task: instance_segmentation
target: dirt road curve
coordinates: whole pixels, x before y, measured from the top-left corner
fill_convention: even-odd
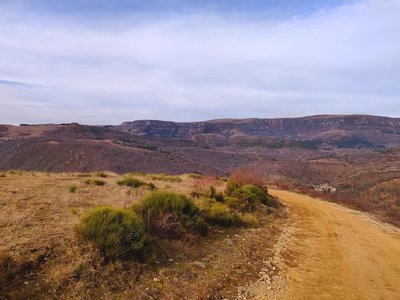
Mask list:
[[[293,243],[292,248],[287,270],[289,280],[286,289],[283,293],[282,299],[400,299],[400,232],[392,227],[381,224],[363,214],[335,204],[290,192],[275,190],[270,190],[271,194],[280,198],[289,208],[293,220],[291,225],[295,230],[292,239]]]

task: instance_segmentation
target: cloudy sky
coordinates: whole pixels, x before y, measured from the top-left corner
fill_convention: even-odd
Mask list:
[[[223,118],[302,116],[315,114],[360,113],[400,117],[400,0],[161,0],[0,0],[0,124],[77,122],[89,124],[118,124],[124,121],[139,119],[157,119],[187,121]]]

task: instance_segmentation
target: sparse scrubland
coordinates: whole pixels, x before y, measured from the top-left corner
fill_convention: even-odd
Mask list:
[[[257,261],[268,257],[277,234],[283,213],[277,201],[270,196],[263,182],[256,182],[251,178],[239,180],[234,176],[227,181],[214,177],[191,174],[177,176],[136,173],[121,175],[107,172],[89,173],[48,173],[11,171],[1,173],[0,184],[0,282],[0,298],[13,299],[27,298],[32,299],[80,299],[107,298],[129,299],[230,298],[236,295],[237,287],[256,277],[259,267]]]

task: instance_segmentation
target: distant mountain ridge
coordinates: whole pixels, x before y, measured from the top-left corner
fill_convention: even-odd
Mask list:
[[[177,138],[192,139],[199,135],[216,135],[223,139],[227,139],[233,136],[244,135],[281,139],[298,140],[320,140],[325,142],[331,140],[354,137],[365,140],[372,144],[387,146],[393,146],[400,145],[400,118],[394,118],[364,115],[319,115],[297,118],[255,119],[233,119],[215,120],[200,122],[180,122],[149,120],[142,120],[129,122],[125,122],[118,126],[114,126],[115,129],[131,134],[150,137]]]
[[[343,156],[349,153],[373,153],[378,156],[387,151],[400,148],[400,119],[384,117],[360,115],[327,115],[296,118],[262,119],[225,119],[200,122],[180,122],[149,120],[125,122],[120,125],[91,126],[75,123],[30,125],[24,124],[20,126],[0,125],[0,170],[17,169],[51,171],[86,171],[107,170],[121,173],[134,171],[178,173],[189,172],[198,172],[208,174],[225,174],[239,166],[253,163],[268,165],[267,172],[276,172],[276,176],[286,176],[297,177],[304,173],[311,174],[316,181],[322,180],[327,171],[315,170],[311,172],[306,171],[310,165],[307,161],[321,158]]]

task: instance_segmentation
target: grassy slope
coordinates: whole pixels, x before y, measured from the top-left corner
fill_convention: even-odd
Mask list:
[[[109,173],[107,178],[91,177],[106,181],[106,186],[97,186],[84,184],[88,178],[66,173],[58,174],[19,172],[9,173],[0,179],[0,250],[9,254],[17,261],[18,275],[10,289],[16,291],[15,297],[78,299],[108,298],[112,295],[124,299],[139,299],[160,298],[177,299],[186,297],[203,299],[209,296],[213,298],[230,298],[237,294],[237,287],[254,278],[259,270],[259,261],[268,258],[279,228],[279,222],[271,222],[272,218],[264,218],[258,228],[234,229],[212,228],[210,236],[202,239],[191,245],[177,241],[165,244],[161,255],[157,261],[151,264],[143,264],[132,262],[120,262],[104,264],[100,256],[89,244],[78,239],[73,229],[82,213],[93,206],[110,205],[126,208],[149,191],[144,188],[136,189],[118,186],[115,182],[122,178],[118,175]],[[224,183],[215,179],[207,178],[200,180],[184,175],[181,182],[170,182],[152,179],[147,176],[138,176],[148,182],[152,182],[160,189],[185,193],[208,187],[211,183],[220,190],[224,188]],[[76,193],[70,193],[68,189],[72,185],[76,185]]]

